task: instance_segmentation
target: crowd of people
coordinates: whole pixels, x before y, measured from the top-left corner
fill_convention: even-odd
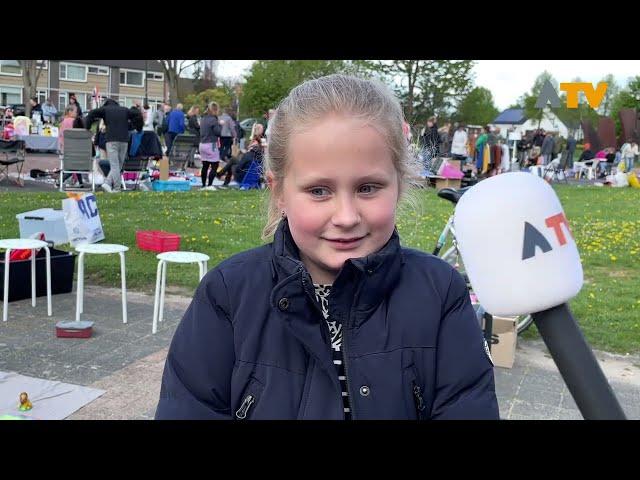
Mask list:
[[[436,117],[430,117],[420,132],[417,144],[420,159],[422,159],[425,169],[429,169],[435,158],[440,157],[452,158],[459,161],[462,169],[467,169],[480,178],[487,177],[510,171],[516,162],[520,170],[535,166],[548,167],[552,165],[563,170],[573,170],[576,161],[581,165],[592,166],[595,158],[597,177],[603,178],[612,171],[613,166],[624,165],[624,170],[628,172],[633,169],[639,148],[637,143],[630,138],[619,148],[609,146],[597,151],[592,151],[592,145],[585,143],[578,159],[574,162],[578,142],[572,133],[565,139],[556,133],[538,129],[524,133],[521,139],[515,142],[515,156],[511,154],[513,145],[500,135],[500,128],[487,126],[471,128],[462,123],[447,122],[439,129]],[[411,129],[407,123],[403,127],[407,142],[411,143]]]

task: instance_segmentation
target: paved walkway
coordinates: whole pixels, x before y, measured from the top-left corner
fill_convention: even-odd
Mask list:
[[[94,333],[91,339],[63,339],[55,337],[54,324],[61,320],[70,320],[75,311],[75,293],[53,296],[53,318],[46,317],[46,297],[39,297],[36,308],[32,308],[29,300],[9,303],[9,318],[6,323],[0,322],[0,371],[15,371],[25,375],[83,385],[106,390],[103,396],[74,413],[69,419],[152,419],[158,399],[162,372],[169,344],[178,323],[190,302],[190,298],[168,295],[165,305],[165,320],[155,335],[151,334],[153,296],[129,291],[128,302],[129,323],[124,325],[121,318],[120,290],[86,285],[84,319],[95,321]],[[496,386],[502,419],[582,419],[543,343],[536,340],[519,343],[515,364],[512,369],[495,368]],[[597,357],[629,418],[640,419],[640,358],[620,356],[597,352]]]

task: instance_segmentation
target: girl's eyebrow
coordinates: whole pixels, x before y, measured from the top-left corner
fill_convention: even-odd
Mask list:
[[[302,184],[331,184],[336,182],[341,176],[329,177],[315,177],[311,175],[301,177],[300,182]],[[385,172],[374,172],[358,178],[356,179],[356,183],[379,182],[386,181],[388,174]]]

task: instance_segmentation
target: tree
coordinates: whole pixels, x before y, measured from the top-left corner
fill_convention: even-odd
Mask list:
[[[499,112],[495,106],[491,92],[487,89],[483,87],[475,87],[460,103],[457,110],[456,118],[460,121],[470,124],[483,125],[490,123],[495,119]]]
[[[296,86],[306,80],[335,73],[345,73],[348,69],[347,62],[340,60],[260,60],[253,63],[242,88],[243,92],[240,108],[243,115],[248,116],[259,117],[271,108],[275,108],[282,99]]]
[[[28,99],[36,96],[37,90],[37,83],[45,63],[43,61],[33,60],[17,60],[22,70],[23,86],[25,96],[27,100],[25,102],[25,115],[30,118],[31,112],[31,105]]]
[[[403,60],[383,61],[366,61],[354,62],[354,68],[361,70],[368,71],[386,83],[392,85],[403,105],[405,116],[411,124],[432,115],[442,116],[450,113],[452,108],[471,90],[473,82],[471,71],[475,62],[468,60]]]
[[[626,87],[619,90],[611,102],[611,115],[616,124],[616,134],[619,135],[622,133],[622,126],[619,117],[619,113],[622,108],[636,108],[640,113],[640,75],[629,79]]]
[[[613,102],[613,99],[617,96],[620,89],[619,85],[616,83],[615,78],[612,74],[607,74],[600,82],[607,82],[607,89],[605,93],[604,97],[598,109],[598,113],[605,116],[610,115]]]
[[[202,60],[158,60],[163,69],[169,89],[169,93],[170,101],[176,103],[180,97],[179,94],[179,79],[181,75],[186,69],[197,66]]]
[[[536,103],[539,96],[545,83],[549,81],[557,92],[557,90],[559,85],[557,81],[549,72],[545,70],[535,80],[530,93],[525,93],[519,102],[523,107],[525,115],[528,119],[537,120],[538,122],[538,129],[543,118],[545,118],[545,109],[536,108]]]
[[[209,89],[196,94],[191,94],[186,96],[183,103],[189,107],[194,106],[199,106],[202,112],[206,108],[209,102],[214,101],[218,104],[220,108],[224,109],[231,106],[233,98],[231,93],[224,87],[217,87],[219,88]]]

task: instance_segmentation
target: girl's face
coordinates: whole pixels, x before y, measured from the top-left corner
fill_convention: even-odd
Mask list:
[[[365,125],[361,120],[331,114],[318,122],[304,132],[293,135],[290,140],[287,166],[278,197],[278,207],[286,213],[292,236],[300,251],[301,258],[315,283],[331,284],[347,259],[363,257],[377,251],[386,244],[394,231],[396,211],[399,194],[398,175],[393,163],[391,153],[383,138],[373,127]]]

